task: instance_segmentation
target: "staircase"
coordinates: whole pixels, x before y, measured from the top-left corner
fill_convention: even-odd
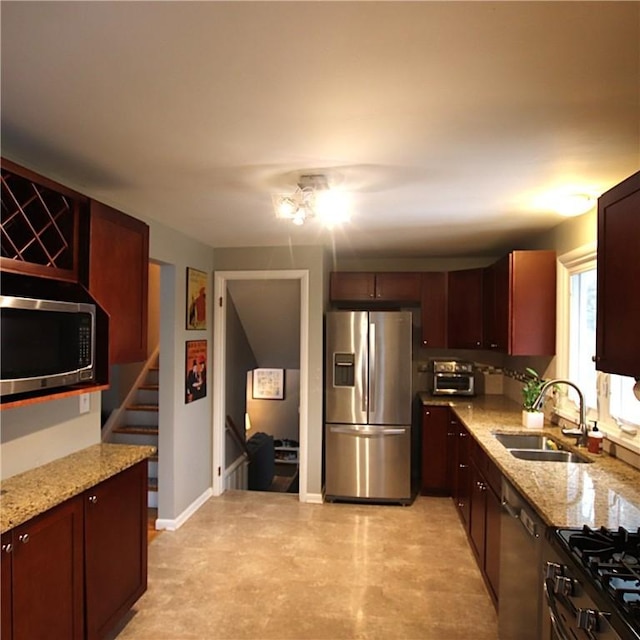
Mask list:
[[[158,449],[159,421],[159,355],[157,350],[148,361],[122,406],[112,414],[103,431],[103,441],[124,444],[151,445]],[[149,508],[157,509],[158,503],[158,455],[149,458],[148,503]]]

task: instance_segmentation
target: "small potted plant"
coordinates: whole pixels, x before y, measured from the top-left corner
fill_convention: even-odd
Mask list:
[[[544,414],[541,410],[534,408],[534,403],[540,393],[541,389],[544,384],[544,380],[540,377],[536,371],[531,368],[525,368],[529,377],[525,382],[522,390],[523,400],[523,407],[522,418],[523,426],[530,428],[542,428],[544,421]]]

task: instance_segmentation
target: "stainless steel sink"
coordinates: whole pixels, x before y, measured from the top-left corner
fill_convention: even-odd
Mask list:
[[[493,436],[508,449],[522,449],[545,450],[551,450],[564,449],[562,444],[548,437],[541,435],[517,434],[504,434],[498,433]]]
[[[494,436],[514,457],[524,460],[535,461],[546,461],[584,463],[590,463],[592,461],[566,449],[564,445],[556,440],[543,435],[535,434],[515,434],[495,433]]]
[[[592,461],[570,451],[558,450],[515,449],[509,449],[510,453],[515,457],[520,459],[534,461],[551,461],[558,462],[589,463]]]

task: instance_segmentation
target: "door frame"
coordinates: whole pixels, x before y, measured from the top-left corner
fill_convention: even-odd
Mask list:
[[[225,490],[224,474],[225,466],[225,450],[226,382],[224,373],[226,369],[226,343],[227,329],[226,316],[228,288],[227,283],[233,280],[298,280],[300,284],[300,374],[299,437],[299,502],[307,502],[308,441],[309,369],[309,270],[275,270],[273,271],[219,271],[214,273],[214,335],[213,368],[214,373],[213,388],[213,431],[212,446],[213,475],[212,482],[213,495],[220,496]]]

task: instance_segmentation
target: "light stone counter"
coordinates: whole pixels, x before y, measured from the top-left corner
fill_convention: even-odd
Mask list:
[[[26,472],[8,478],[2,482],[0,500],[0,528],[3,533],[17,526],[128,468],[154,454],[157,450],[152,446],[146,446],[111,444],[97,444]]]
[[[577,527],[582,526],[614,528],[621,526],[631,530],[640,527],[640,471],[628,464],[606,454],[592,455],[584,448],[575,447],[575,439],[563,436],[559,427],[546,422],[543,430],[527,429],[521,426],[521,408],[519,404],[503,396],[481,396],[474,398],[436,398],[427,393],[418,394],[423,405],[451,406],[471,434],[509,480],[535,508],[547,525],[561,527]],[[568,448],[595,462],[591,464],[531,461],[517,459],[493,436],[495,432],[538,434],[549,436],[563,443]]]

